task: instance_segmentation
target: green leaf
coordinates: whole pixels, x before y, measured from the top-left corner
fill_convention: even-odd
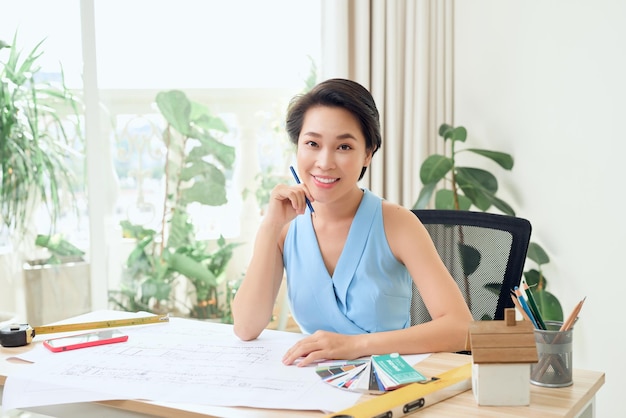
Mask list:
[[[225,123],[221,118],[211,115],[207,107],[196,102],[191,102],[192,106],[191,119],[194,125],[203,130],[212,131],[210,130],[218,131],[224,133],[228,132],[228,129]]]
[[[481,260],[481,254],[476,248],[466,244],[458,243],[458,247],[463,270],[465,276],[467,277],[474,273],[478,268],[480,264]],[[460,225],[459,228],[463,228]]]
[[[488,192],[493,194],[497,192],[498,188],[498,182],[495,176],[491,173],[483,169],[468,167],[456,167],[456,175],[457,181],[462,188],[461,184],[467,185],[479,190]]]
[[[466,210],[466,211],[470,209],[472,203],[470,199],[465,196],[461,195],[458,195],[457,197],[459,204],[459,210]]]
[[[454,196],[452,191],[447,189],[442,189],[437,192],[435,198],[435,208],[438,209],[451,210],[455,210],[456,208],[454,204]],[[460,194],[456,197],[458,197],[459,205],[459,210],[469,210],[472,204],[471,200],[464,196]]]
[[[534,299],[544,321],[563,321],[563,311],[560,303],[554,295],[545,290],[535,290],[531,288]]]
[[[507,170],[512,170],[514,163],[512,156],[509,154],[501,152],[485,150],[481,149],[472,149],[466,149],[463,151],[469,151],[483,156],[490,159],[495,162],[503,168]]]
[[[503,283],[488,283],[484,285],[484,287],[487,291],[488,290],[494,294],[499,296],[501,292],[502,284]]]
[[[163,258],[171,269],[181,274],[189,279],[193,282],[198,281],[205,283],[211,286],[216,286],[217,284],[215,277],[207,267],[207,266],[197,261],[185,254],[179,253],[173,253],[168,251],[163,253]]]
[[[190,136],[191,107],[191,103],[183,91],[175,90],[165,92],[159,92],[156,97],[156,102],[159,109],[163,116],[169,124],[180,133],[186,137]]]
[[[85,255],[85,252],[68,241],[64,237],[62,234],[45,235],[38,234],[35,240],[35,245],[48,249],[52,255],[59,257],[81,256]]]
[[[181,200],[185,206],[186,205],[193,202],[197,202],[204,205],[213,206],[219,206],[227,203],[226,189],[221,185],[213,183],[208,184],[206,183],[194,183],[191,187],[181,190]]]
[[[451,125],[444,123],[440,125],[438,132],[439,136],[443,137],[445,139],[448,132],[452,132],[453,128]]]
[[[154,277],[150,277],[142,283],[141,288],[141,294],[143,300],[147,300],[151,298],[155,298],[156,300],[161,301],[168,300],[171,292],[171,285]]]
[[[209,181],[220,185],[224,187],[226,182],[224,173],[213,164],[210,163],[203,160],[196,160],[188,164],[181,170],[180,179],[183,181],[189,181],[194,179],[198,181]]]
[[[544,274],[539,270],[533,269],[524,272],[523,274],[527,284],[531,289],[538,290],[545,290],[548,284],[548,281]]]
[[[424,185],[420,192],[416,201],[413,206],[413,209],[425,209],[429,203],[435,188],[437,184],[437,182],[431,183]]]
[[[538,288],[539,285],[540,287],[540,282],[541,274],[538,270],[534,269],[530,269],[530,270],[524,272],[523,274],[526,282],[531,289],[534,288]]]
[[[446,174],[451,170],[454,165],[453,159],[440,155],[436,154],[428,157],[422,164],[420,171],[420,178],[423,184],[436,183],[445,177]]]
[[[445,189],[441,189],[436,192],[435,197],[435,208],[443,210],[454,210],[455,208],[454,203],[454,199],[452,191]]]
[[[530,259],[540,266],[549,262],[550,260],[548,255],[540,245],[534,242],[530,242],[528,249],[527,256]]]
[[[497,188],[497,181],[492,174],[484,170],[472,168],[465,168],[461,167],[457,169],[457,184],[467,198],[469,198],[476,207],[483,211],[488,210],[492,203],[491,197]]]
[[[453,141],[457,141],[464,142],[467,136],[467,132],[465,128],[461,126],[455,128],[450,125],[444,123],[444,124],[440,125],[439,132],[439,136],[443,137],[445,141],[446,140],[450,139]]]
[[[510,216],[516,216],[515,213],[514,209],[506,202],[499,198],[495,196],[491,195],[490,198],[493,205],[501,211],[506,214]]]
[[[192,224],[186,211],[178,209],[180,210],[174,210],[171,217],[169,225],[170,226],[167,241],[167,247],[176,250],[176,249],[190,245],[195,241],[195,232],[193,224]]]
[[[453,129],[451,139],[454,141],[465,142],[465,141],[467,137],[467,132],[465,127],[461,126],[460,126]]]
[[[39,209],[40,203],[47,212],[53,233],[60,213],[78,212],[75,196],[78,187],[73,166],[68,160],[82,157],[83,138],[80,127],[80,118],[76,104],[81,102],[65,87],[61,68],[62,86],[44,81],[37,81],[34,76],[41,69],[38,60],[42,55],[39,49],[44,41],[39,42],[24,58],[18,48],[16,31],[10,50],[8,60],[0,66],[0,145],[0,219],[17,236],[23,236],[31,213]],[[68,136],[66,128],[70,122],[77,133]],[[57,109],[64,109],[63,114]]]
[[[151,237],[155,235],[156,231],[149,229],[144,228],[142,225],[133,225],[127,220],[120,221],[120,225],[122,228],[122,233],[125,238],[130,238],[141,239],[147,236]]]
[[[188,158],[196,160],[211,155],[215,157],[224,167],[228,169],[232,168],[235,160],[235,151],[234,147],[219,142],[208,133],[199,132],[194,138],[199,140],[201,144],[193,148],[189,153]]]

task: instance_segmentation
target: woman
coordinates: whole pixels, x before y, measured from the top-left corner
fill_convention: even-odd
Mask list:
[[[307,335],[284,354],[283,363],[304,366],[323,359],[352,359],[370,355],[395,352],[405,354],[463,350],[471,315],[458,287],[441,261],[427,232],[416,216],[405,208],[384,200],[358,185],[381,142],[379,114],[371,94],[360,84],[344,79],[332,79],[320,83],[308,93],[293,99],[287,115],[287,129],[290,139],[296,146],[297,165],[302,183],[297,185],[278,185],[272,190],[268,207],[257,234],[252,258],[245,277],[233,301],[234,333],[243,340],[255,340],[269,323],[284,271],[286,275],[292,315]],[[410,305],[413,281],[417,287],[433,320],[426,323],[410,326]],[[307,208],[307,199],[312,206],[313,213]]]

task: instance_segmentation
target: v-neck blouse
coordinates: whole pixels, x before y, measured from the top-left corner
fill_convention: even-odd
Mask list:
[[[284,242],[283,257],[286,273],[290,306],[293,317],[304,333],[312,333],[319,329],[345,334],[356,334],[401,329],[410,326],[410,306],[412,291],[412,280],[405,266],[397,260],[391,251],[385,234],[382,215],[382,199],[364,188],[364,194],[350,228],[344,248],[338,260],[333,277],[329,274],[322,257],[309,210],[292,220]]]

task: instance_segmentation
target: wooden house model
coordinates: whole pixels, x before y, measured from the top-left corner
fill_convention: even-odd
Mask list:
[[[478,404],[488,406],[511,406],[530,405],[530,365],[537,362],[538,358],[533,326],[530,321],[515,321],[515,309],[505,309],[505,320],[497,321],[475,321],[470,325],[468,342],[472,353],[472,387],[474,395]]]

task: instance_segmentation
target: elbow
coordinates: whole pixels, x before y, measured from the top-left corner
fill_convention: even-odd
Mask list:
[[[261,332],[255,328],[241,323],[235,320],[234,322],[233,329],[234,333],[237,337],[243,341],[250,341],[255,339],[259,336]]]
[[[235,334],[240,340],[245,341],[250,341],[255,339],[261,334],[253,332],[252,332],[245,330],[237,329],[239,328],[234,328],[234,332]]]
[[[469,328],[473,319],[469,309],[465,315],[461,315],[457,321],[455,321],[454,331],[454,335],[456,335],[455,344],[455,349],[451,351],[462,351],[469,350],[468,345],[468,338]]]

